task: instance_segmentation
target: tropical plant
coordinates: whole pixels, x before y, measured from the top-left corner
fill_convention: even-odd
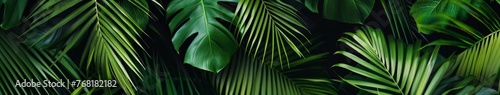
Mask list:
[[[486,32],[481,32],[477,29],[465,23],[458,18],[453,17],[449,15],[443,15],[443,13],[439,14],[437,18],[444,19],[451,21],[451,24],[446,24],[441,23],[433,24],[427,24],[425,28],[431,30],[441,33],[449,35],[454,37],[459,40],[442,39],[431,43],[430,45],[448,45],[466,48],[466,50],[461,52],[457,57],[454,68],[457,68],[457,75],[464,76],[477,76],[477,79],[481,81],[484,85],[488,87],[492,85],[497,78],[500,66],[499,68],[498,64],[499,60],[493,56],[500,56],[500,51],[494,48],[499,48],[498,40],[498,32],[500,29],[499,17],[487,3],[482,1],[476,1],[471,4],[471,3],[464,1],[451,1],[452,6],[456,6],[458,8],[465,11],[484,25],[489,31],[484,34]],[[461,34],[448,28],[431,26],[433,25],[441,25],[450,26],[461,30],[468,35]]]
[[[339,41],[347,44],[363,57],[355,55],[352,53],[344,51],[338,51],[334,54],[341,54],[357,62],[361,66],[352,66],[342,63],[334,65],[332,67],[338,67],[350,70],[350,71],[368,78],[354,79],[343,78],[342,80],[361,89],[374,94],[406,94],[427,95],[432,93],[442,79],[450,64],[449,60],[444,61],[438,59],[439,45],[433,49],[426,49],[421,47],[420,41],[415,44],[405,44],[401,39],[397,40],[391,37],[385,38],[384,34],[379,30],[375,30],[369,27],[364,27],[363,30],[359,30],[354,33],[346,33],[350,38],[342,37]]]
[[[166,0],[93,0],[89,1],[77,0],[1,0],[0,6],[0,61],[0,95],[7,94],[154,94],[162,95],[221,94],[286,94],[295,95],[380,94],[496,94],[500,88],[495,84],[498,80],[500,50],[500,18],[497,13],[500,0],[487,2],[482,0]],[[119,86],[110,88],[73,86],[64,88],[25,88],[13,86],[17,82],[30,81],[87,80],[117,80]],[[374,20],[385,25],[373,25]],[[360,26],[362,30],[350,30]],[[349,48],[339,49],[343,45]],[[373,29],[370,24],[378,28]]]

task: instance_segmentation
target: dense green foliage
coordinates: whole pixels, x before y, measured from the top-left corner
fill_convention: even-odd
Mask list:
[[[0,6],[0,94],[117,94],[190,95],[195,94],[209,95],[216,94],[233,95],[237,94],[252,95],[326,95],[349,94],[404,94],[419,95],[442,94],[497,94],[500,89],[500,58],[500,21],[499,10],[500,0],[333,0],[143,0],[1,0]],[[18,81],[25,81],[62,80],[116,80],[119,87],[107,87],[25,88],[13,86]],[[385,22],[375,17],[376,22],[368,20],[373,16],[382,16]],[[315,27],[333,23],[333,27],[317,28]]]

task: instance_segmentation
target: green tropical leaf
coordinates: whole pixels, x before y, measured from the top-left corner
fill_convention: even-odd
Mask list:
[[[172,39],[175,49],[180,53],[180,47],[184,44],[190,43],[189,44],[185,53],[184,62],[198,68],[209,71],[214,72],[218,72],[224,68],[229,62],[231,57],[238,47],[237,43],[235,39],[231,33],[224,25],[220,23],[217,19],[221,19],[230,22],[231,17],[235,14],[230,11],[219,5],[217,0],[174,0],[167,6],[167,17],[173,19],[169,23],[169,27],[171,31],[175,34]],[[187,39],[192,36],[196,36],[192,42],[187,42]]]
[[[446,26],[442,24],[444,23],[448,23],[446,19],[442,19],[438,17],[437,18],[438,14],[445,14],[453,18],[455,18],[461,20],[465,19],[467,17],[467,13],[460,8],[460,7],[453,4],[452,5],[452,0],[419,0],[413,4],[411,8],[410,13],[415,19],[419,32],[427,33],[428,34],[432,32],[432,31],[421,28],[424,25],[437,25],[441,27],[445,27]],[[460,0],[469,3],[472,1],[470,0]]]
[[[29,0],[2,0],[2,2],[0,2],[0,10],[3,9],[2,17],[0,21],[0,28],[4,29],[2,30],[7,30],[18,25],[21,21],[22,16],[24,11],[25,11],[26,5],[28,1]],[[2,12],[1,10],[0,12]]]
[[[296,0],[299,2],[304,4],[306,8],[308,8],[311,12],[316,13],[320,13],[318,12],[319,2],[321,0]]]
[[[303,58],[296,55],[290,55],[290,61],[289,67],[284,67],[278,64],[269,66],[264,63],[271,63],[271,58],[276,58],[279,56],[267,56],[263,59],[256,59],[258,58],[262,58],[262,56],[271,54],[271,52],[266,52],[260,51],[258,57],[251,57],[242,50],[240,50],[233,58],[230,64],[224,70],[217,74],[210,75],[212,84],[215,86],[215,90],[221,94],[278,94],[291,94],[320,95],[337,95],[336,91],[337,91],[329,79],[329,74],[325,73],[330,69],[319,64],[325,64],[325,61],[330,53],[309,54]],[[307,44],[308,45],[297,47],[300,48],[308,48],[313,50],[317,47],[323,45],[322,42],[318,41],[319,37],[313,37],[312,42],[317,43],[313,45]],[[289,49],[287,52],[291,53],[295,51]]]
[[[467,76],[471,75],[474,76],[478,76],[477,80],[478,79],[482,81],[487,81],[493,76],[495,79],[500,69],[500,64],[497,64],[500,60],[497,56],[500,56],[500,50],[497,49],[500,48],[500,30],[495,32],[488,35],[481,40],[476,43],[475,45],[464,51],[458,55],[457,60],[455,64],[459,64],[459,66],[457,70],[457,75],[463,76]],[[487,85],[492,85],[493,82],[489,83],[485,84]]]
[[[303,25],[302,20],[299,15],[297,10],[290,5],[281,1],[247,0],[240,0],[236,9],[237,18],[235,16],[236,25],[239,29],[238,32],[238,36],[240,39],[240,45],[245,46],[245,52],[252,55],[256,57],[258,53],[263,52],[265,53],[270,52],[269,56],[273,56],[278,55],[279,63],[289,63],[289,55],[286,51],[289,49],[293,50],[299,57],[303,57],[303,50],[298,48],[299,44],[304,45],[303,41],[300,39],[304,39],[308,41],[307,37],[301,32],[309,30]],[[273,65],[275,59],[270,59],[271,65]],[[262,58],[266,58],[265,54]],[[304,50],[308,51],[307,49]]]
[[[232,62],[223,70],[219,73],[214,75],[213,76],[212,84],[215,85],[216,91],[224,95],[246,94],[249,95],[259,94],[274,95],[281,95],[279,94],[288,95],[337,95],[337,94],[331,82],[328,78],[314,77],[289,77],[298,72],[305,71],[303,70],[307,68],[301,68],[284,70],[274,69],[264,64],[259,64],[260,62],[247,54],[241,52],[236,54],[233,58]],[[309,63],[312,61],[326,57],[325,54],[318,54],[315,59],[314,57],[302,60],[300,58],[292,63]]]
[[[441,63],[438,58],[439,45],[433,49],[428,48],[422,49],[419,41],[415,44],[406,44],[400,40],[396,40],[391,37],[386,39],[383,33],[378,29],[376,30],[369,27],[364,27],[363,30],[359,30],[354,33],[346,33],[350,38],[344,37],[338,40],[354,49],[354,50],[361,55],[355,55],[352,53],[344,51],[338,51],[334,54],[340,54],[345,56],[358,63],[361,67],[357,67],[342,63],[336,64],[332,67],[338,67],[343,68],[365,77],[365,79],[353,79],[343,78],[344,81],[356,87],[368,92],[375,94],[381,94],[385,95],[390,94],[404,94],[425,95],[432,94],[434,90],[442,79],[450,64],[449,59]]]
[[[485,2],[481,0],[476,0],[474,4],[458,0],[459,1],[451,1],[450,3],[460,8],[469,14],[484,25],[491,32],[485,36],[481,32],[477,30],[465,23],[456,18],[454,18],[448,15],[438,15],[443,19],[453,22],[447,25],[460,30],[461,30],[465,33],[459,33],[450,29],[443,28],[432,26],[427,26],[426,28],[430,29],[430,30],[449,35],[456,38],[461,41],[445,42],[439,42],[443,40],[439,40],[432,42],[438,45],[445,45],[447,44],[465,48],[469,48],[466,50],[461,52],[458,56],[456,60],[453,64],[458,66],[456,74],[460,76],[477,76],[476,79],[482,81],[487,86],[493,85],[492,77],[496,79],[500,67],[496,63],[500,61],[494,56],[500,56],[500,51],[494,48],[500,48],[499,43],[500,45],[499,39],[500,40],[498,32],[500,28],[500,18],[490,6]],[[457,44],[458,43],[465,43],[463,44]],[[454,42],[455,44],[449,44]],[[456,68],[455,66],[452,68]]]
[[[362,24],[365,19],[369,16],[372,9],[375,3],[375,0],[324,0],[323,5],[323,17],[330,20],[334,20],[342,22],[349,23]]]
[[[61,81],[62,78],[64,83],[69,79],[73,80],[76,79],[81,79],[83,74],[73,61],[66,55],[62,55],[64,56],[58,61],[55,60],[55,51],[49,51],[41,50],[34,48],[29,48],[25,45],[21,43],[20,39],[14,37],[18,35],[4,33],[4,31],[0,30],[0,52],[0,64],[0,72],[1,70],[0,76],[2,79],[0,82],[0,94],[12,95],[13,94],[59,94],[68,93],[77,88],[68,87],[64,88],[34,87],[20,87],[15,85],[24,81],[28,82],[43,82],[44,80],[57,81]]]
[[[84,66],[87,70],[90,68],[98,67],[97,71],[102,74],[98,74],[97,78],[102,79],[116,79],[122,89],[123,88],[127,94],[134,94],[135,85],[131,79],[130,71],[138,77],[141,78],[142,75],[139,69],[138,63],[142,66],[142,61],[139,59],[137,50],[133,46],[138,45],[143,50],[142,46],[139,42],[139,37],[143,32],[143,30],[136,20],[141,18],[132,18],[132,14],[148,14],[148,12],[134,12],[127,10],[117,2],[113,1],[104,0],[102,1],[89,1],[85,2],[77,1],[44,1],[37,4],[34,11],[30,14],[29,18],[34,20],[31,26],[27,33],[32,32],[33,29],[45,23],[56,16],[66,11],[70,11],[63,19],[48,30],[45,34],[41,36],[39,40],[34,42],[33,45],[34,45],[45,40],[42,40],[47,37],[63,26],[69,23],[68,28],[62,33],[60,38],[56,40],[56,43],[64,43],[62,49],[62,54],[66,53],[75,46],[79,45],[79,41],[83,39],[87,39],[83,53],[81,63],[88,63]],[[139,1],[128,1],[131,3],[138,9],[147,9],[145,3],[139,3]],[[66,10],[71,8],[75,10]],[[61,58],[60,55],[57,59]]]
[[[427,40],[423,35],[419,34],[416,28],[415,22],[413,20],[410,16],[409,8],[410,8],[408,3],[404,1],[400,0],[380,0],[385,12],[387,17],[393,34],[395,39],[401,39],[407,43],[411,42],[415,42],[416,39],[420,38],[419,36],[425,40]]]
[[[187,65],[173,61],[169,60],[168,58],[164,58],[164,56],[168,56],[172,54],[166,51],[170,49],[173,50],[173,47],[159,46],[153,46],[147,50],[151,51],[149,54],[143,53],[142,56],[144,60],[146,69],[142,71],[145,77],[138,86],[137,94],[141,94],[152,95],[150,94],[159,95],[197,95],[202,94],[213,95],[217,94],[213,89],[212,85],[208,82],[206,77],[202,77],[197,73],[191,73],[189,72],[202,71],[196,68],[190,67],[193,69],[187,69]],[[139,80],[138,78],[134,80]]]

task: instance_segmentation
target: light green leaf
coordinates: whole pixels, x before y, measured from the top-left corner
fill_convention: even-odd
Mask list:
[[[354,33],[346,33],[350,37],[343,37],[338,41],[348,44],[351,48],[355,49],[357,53],[361,54],[361,56],[352,54],[352,53],[344,51],[338,51],[334,54],[341,54],[353,60],[359,64],[357,67],[341,63],[333,65],[333,67],[338,67],[346,69],[364,77],[366,77],[361,79],[343,79],[348,83],[360,89],[373,94],[383,93],[388,94],[400,94],[423,95],[431,94],[438,85],[438,83],[442,80],[450,65],[450,60],[447,60],[441,63],[441,62],[438,58],[439,45],[433,49],[429,48],[421,49],[420,40],[415,44],[407,44],[390,36],[387,40],[379,28],[376,30],[369,27],[363,27],[362,29]]]
[[[499,72],[500,66],[497,62],[500,62],[500,59],[497,57],[500,56],[500,50],[497,48],[500,48],[500,30],[499,30],[488,35],[471,47],[458,55],[457,60],[455,64],[459,64],[459,66],[457,70],[457,74],[461,76],[470,76],[468,75],[478,76],[478,78],[477,79],[483,81],[481,82],[485,82],[487,81],[491,78],[497,78],[497,72]],[[494,83],[492,82],[488,82],[490,83],[486,83],[486,85],[491,85]]]
[[[284,2],[280,1],[248,0],[240,0],[236,9],[237,17],[234,18],[238,28],[238,33],[237,35],[240,40],[240,45],[245,47],[245,52],[247,52],[255,57],[262,51],[268,55],[261,56],[264,58],[271,56],[272,58],[269,65],[274,65],[274,63],[278,63],[282,66],[283,63],[290,63],[289,56],[294,52],[300,57],[304,56],[303,52],[305,51],[308,52],[307,48],[299,48],[301,45],[304,46],[304,40],[309,41],[303,32],[309,32],[303,23],[303,19],[301,18],[297,9],[290,5]],[[289,50],[293,50],[293,52],[286,52]],[[273,57],[278,56],[275,58]]]
[[[334,20],[347,23],[362,24],[364,20],[368,17],[375,3],[375,0],[324,0],[323,5],[323,17],[330,20]]]
[[[139,46],[141,50],[144,50],[143,46],[140,44],[139,39],[141,35],[144,31],[129,11],[125,10],[118,2],[105,0],[103,1],[77,1],[65,0],[63,1],[53,1],[39,2],[29,17],[29,19],[34,20],[31,27],[26,33],[37,32],[33,30],[58,15],[64,15],[64,18],[59,21],[48,30],[41,36],[40,36],[38,41],[33,42],[32,46],[40,42],[54,33],[59,29],[65,25],[68,25],[67,30],[62,31],[61,35],[62,36],[55,40],[55,43],[64,44],[60,47],[62,52],[57,58],[58,60],[71,49],[76,46],[81,44],[79,40],[86,39],[83,54],[80,62],[82,67],[87,69],[97,67],[97,74],[96,79],[115,79],[126,94],[134,94],[136,89],[134,82],[130,79],[133,77],[137,77],[141,79],[143,75],[139,70],[142,66],[142,62],[139,58],[135,45]],[[147,9],[145,3],[139,3],[136,1],[129,1],[133,6],[127,6],[139,9]],[[142,13],[147,15],[149,11],[141,11],[136,14]],[[69,14],[60,14],[66,12]],[[103,88],[108,90],[111,88]]]
[[[180,47],[184,44],[188,44],[187,50],[184,57],[184,62],[200,69],[201,69],[213,72],[218,72],[224,68],[229,62],[231,57],[236,50],[238,45],[233,35],[224,25],[220,23],[217,19],[222,19],[222,20],[230,22],[234,14],[230,11],[219,5],[217,0],[174,0],[167,6],[167,17],[172,18],[172,20],[169,24],[170,29],[174,34],[172,41],[176,50],[180,53]],[[187,38],[195,36],[193,42],[187,42]]]

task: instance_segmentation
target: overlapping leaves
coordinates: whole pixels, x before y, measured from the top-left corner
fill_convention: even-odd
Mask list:
[[[144,11],[132,13],[128,11],[117,2],[113,0],[93,1],[75,1],[66,0],[62,1],[41,1],[36,5],[34,10],[29,17],[33,22],[27,33],[37,31],[31,31],[32,29],[37,27],[48,21],[58,15],[63,15],[63,13],[67,13],[64,18],[45,33],[45,35],[41,36],[39,41],[32,42],[36,44],[53,33],[62,26],[66,24],[70,24],[68,29],[56,38],[57,43],[63,43],[62,50],[62,54],[64,54],[77,45],[79,45],[79,41],[87,38],[84,52],[83,53],[81,63],[87,63],[87,65],[82,65],[87,69],[97,67],[100,74],[96,77],[100,79],[116,79],[119,83],[121,88],[125,89],[125,93],[134,94],[134,84],[131,79],[130,70],[140,78],[143,74],[138,70],[142,67],[136,65],[142,63],[137,54],[138,51],[134,48],[134,44],[142,47],[139,42],[139,37],[143,32],[140,26],[135,19],[131,14],[140,14],[147,15],[147,5],[138,1],[128,1],[131,3],[137,8]],[[73,10],[67,10],[70,8],[76,8]]]
[[[34,48],[29,48],[25,45],[20,42],[16,35],[12,34],[5,33],[0,30],[0,72],[1,70],[0,77],[2,77],[0,84],[0,94],[52,94],[56,93],[63,94],[60,92],[66,93],[70,92],[75,89],[70,87],[62,88],[37,87],[33,88],[25,87],[19,87],[22,85],[16,85],[16,83],[27,82],[42,82],[46,80],[55,81],[61,81],[61,79],[67,80],[65,79],[81,79],[82,73],[73,61],[69,57],[65,55],[58,61],[56,61],[54,55],[57,53],[54,51],[49,51],[41,50]]]
[[[338,40],[354,49],[360,55],[355,55],[354,53],[343,51],[337,51],[336,54],[341,54],[353,60],[361,65],[358,66],[352,66],[347,64],[341,63],[335,65],[332,67],[340,67],[348,70],[367,78],[359,79],[354,79],[344,78],[343,81],[363,90],[375,94],[402,94],[427,95],[432,93],[448,69],[450,63],[449,61],[441,62],[437,61],[439,46],[433,49],[426,48],[422,49],[420,43],[412,44],[406,44],[400,40],[393,39],[392,37],[386,38],[382,32],[368,27],[364,27],[363,30],[359,30],[354,33],[345,33],[350,37],[344,37]]]
[[[447,25],[462,31],[454,31],[450,29],[441,27],[431,26],[426,27],[427,29],[448,35],[449,35],[459,40],[441,39],[437,41],[432,42],[431,45],[446,45],[457,46],[463,48],[467,48],[467,50],[461,52],[458,56],[454,66],[457,66],[457,75],[462,76],[476,76],[478,81],[485,82],[486,87],[493,84],[492,80],[496,79],[500,67],[497,63],[500,61],[496,56],[500,56],[500,51],[498,51],[499,45],[498,31],[500,28],[500,18],[487,3],[481,0],[477,0],[475,4],[479,4],[475,5],[462,1],[450,1],[451,4],[458,7],[468,13],[473,17],[484,25],[489,31],[487,32],[482,32],[456,18],[447,15],[443,15],[437,16],[442,19],[446,19],[452,22]],[[486,36],[482,33],[488,33]],[[455,44],[448,44],[453,43]]]
[[[224,70],[217,74],[213,76],[212,84],[214,84],[217,92],[224,95],[245,94],[253,95],[254,94],[261,94],[272,95],[276,94],[297,95],[305,95],[303,94],[312,95],[332,95],[337,94],[331,82],[327,78],[323,77],[290,77],[298,72],[310,70],[313,67],[290,69],[281,70],[279,69],[274,69],[264,64],[261,64],[258,60],[251,57],[246,54],[242,54],[245,52],[240,52],[234,57],[232,62]],[[298,65],[291,67],[302,66],[297,64],[313,63],[316,61],[325,57],[325,54],[319,54],[308,57],[305,59],[298,59],[291,62]]]
[[[278,0],[279,1],[250,0],[240,0],[236,9],[237,18],[235,18],[236,23],[238,28],[238,35],[240,39],[240,45],[245,46],[245,51],[254,57],[260,52],[272,52],[269,56],[273,56],[278,55],[279,63],[289,63],[287,49],[292,49],[295,53],[301,57],[303,57],[303,51],[307,51],[307,49],[301,50],[297,47],[300,45],[304,45],[304,43],[300,40],[304,39],[308,40],[302,32],[304,31],[308,31],[304,25],[302,24],[302,20],[299,15],[297,10],[290,5]],[[274,59],[271,59],[271,66],[274,62]],[[267,56],[261,56],[264,58]]]

